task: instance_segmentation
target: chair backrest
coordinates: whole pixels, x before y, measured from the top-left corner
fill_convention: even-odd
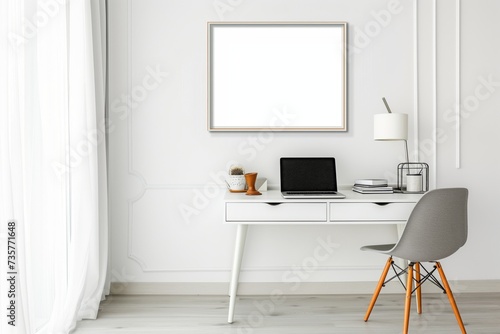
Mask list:
[[[393,255],[414,262],[420,262],[437,261],[451,255],[464,245],[467,239],[468,228],[467,227],[467,212],[468,190],[465,188],[444,188],[430,191],[423,196],[417,204],[411,214],[401,237],[391,253]]]

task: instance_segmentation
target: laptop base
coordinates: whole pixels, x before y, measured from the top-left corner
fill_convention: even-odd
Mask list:
[[[316,198],[321,199],[342,199],[346,197],[345,195],[339,192],[332,192],[312,191],[302,192],[294,191],[290,191],[288,192],[281,192],[283,198],[288,199],[312,199]]]

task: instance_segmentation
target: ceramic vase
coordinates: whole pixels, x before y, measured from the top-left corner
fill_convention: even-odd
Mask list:
[[[246,194],[247,195],[261,195],[261,193],[255,189],[255,185],[257,177],[257,173],[246,173],[245,176],[246,181],[248,188]]]

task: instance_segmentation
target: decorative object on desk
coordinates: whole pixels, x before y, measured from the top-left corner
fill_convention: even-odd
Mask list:
[[[375,194],[392,193],[394,192],[392,187],[388,186],[388,180],[384,179],[357,179],[352,189],[355,192],[366,194]]]
[[[387,186],[388,184],[388,180],[386,179],[357,179],[355,182],[355,186]]]
[[[422,174],[407,174],[407,180],[406,191],[409,192],[421,192],[423,188],[422,180],[423,180]]]
[[[268,189],[268,183],[266,178],[257,178],[256,181],[255,187],[257,191],[262,192],[266,192]]]
[[[239,165],[232,165],[229,170],[229,174],[227,177],[226,182],[228,186],[230,192],[245,192],[246,190],[246,180],[244,174],[244,170],[243,166]]]
[[[398,166],[398,172],[397,170],[398,177],[397,186],[402,192],[407,193],[426,193],[429,189],[429,167],[427,163],[419,162],[412,162],[408,163],[400,163]]]
[[[257,173],[255,172],[251,173],[246,173],[245,176],[246,182],[248,186],[248,188],[246,192],[246,195],[261,195],[261,193],[255,189],[255,185],[257,177]]]
[[[243,175],[245,174],[243,166],[239,165],[232,165],[230,166],[229,175]]]
[[[394,191],[393,187],[387,186],[376,187],[362,186],[356,185],[351,189],[355,192],[363,194],[389,194],[394,192]]]
[[[356,192],[364,194],[378,194],[393,193],[394,191],[393,187],[388,186],[378,187],[357,186],[356,185],[351,189],[355,192]]]

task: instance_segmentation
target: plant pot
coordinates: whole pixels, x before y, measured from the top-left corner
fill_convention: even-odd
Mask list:
[[[239,192],[244,192],[246,189],[246,180],[244,175],[228,175],[226,178],[226,182],[230,191]]]

